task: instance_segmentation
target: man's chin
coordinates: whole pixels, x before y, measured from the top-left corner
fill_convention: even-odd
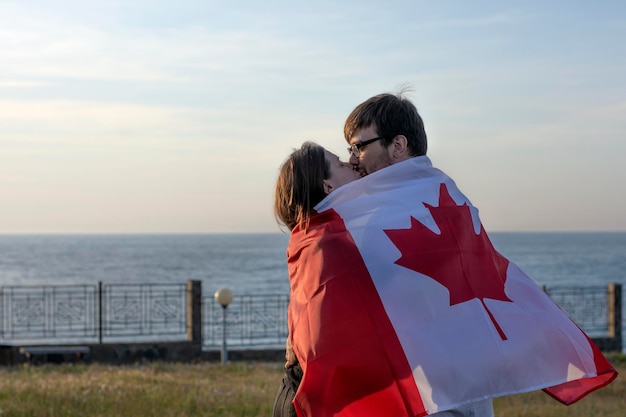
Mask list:
[[[359,172],[358,173],[361,178],[367,175],[367,174],[364,169],[364,168],[356,166],[353,167],[353,168],[355,172]]]

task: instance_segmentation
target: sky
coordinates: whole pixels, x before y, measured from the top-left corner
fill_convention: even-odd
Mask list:
[[[342,124],[354,107],[371,96],[411,85],[409,97],[424,119],[432,163],[452,177],[477,208],[487,231],[626,231],[626,25],[626,3],[619,1],[366,1],[279,1],[141,0],[97,1],[0,0],[0,233],[248,233],[281,232],[272,213],[273,191],[281,162],[305,140],[317,142],[344,159],[348,158]]]

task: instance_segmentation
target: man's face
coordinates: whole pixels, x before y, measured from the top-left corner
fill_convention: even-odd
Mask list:
[[[385,167],[392,165],[392,160],[389,154],[390,150],[384,146],[383,140],[377,140],[360,148],[358,157],[353,154],[350,155],[349,162],[360,172],[361,176],[365,176]],[[349,141],[350,145],[357,144],[378,137],[376,126],[374,125],[367,128],[357,130],[352,136]]]

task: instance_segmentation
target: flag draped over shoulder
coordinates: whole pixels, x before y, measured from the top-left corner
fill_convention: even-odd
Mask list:
[[[617,374],[595,345],[526,274],[494,249],[478,217],[478,212],[450,178],[433,166],[425,155],[391,166],[336,190],[319,204],[307,230],[294,228],[287,252],[291,291],[289,310],[289,328],[295,353],[303,366],[304,376],[294,402],[300,416],[314,417],[337,416],[422,416],[493,397],[542,389],[566,405],[611,382]]]

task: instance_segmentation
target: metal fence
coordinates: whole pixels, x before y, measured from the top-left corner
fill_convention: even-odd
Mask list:
[[[24,345],[130,343],[187,341],[201,345],[203,350],[212,350],[221,348],[224,334],[229,348],[240,349],[283,348],[287,334],[288,295],[236,295],[227,309],[223,309],[212,297],[202,294],[201,284],[196,280],[181,284],[110,284],[51,286],[18,286],[0,287],[0,344],[11,346]],[[622,285],[611,284],[607,286],[563,287],[543,288],[582,329],[608,349],[622,349],[623,317],[621,309]]]
[[[612,283],[606,286],[560,287],[556,286],[548,288],[544,287],[544,291],[596,342],[600,349],[607,351],[620,351],[624,349],[623,336],[625,326],[622,301],[624,289],[621,284]]]
[[[83,285],[69,285],[67,286],[47,286],[37,287],[17,286],[0,288],[0,338],[5,341],[39,339],[76,338],[96,338],[98,302],[95,286]]]
[[[163,338],[170,340],[185,340],[187,336],[187,286],[183,284],[110,284],[101,286],[101,300],[100,304],[102,313],[100,317],[101,341],[132,340],[159,340]]]
[[[606,286],[589,286],[587,287],[552,287],[544,288],[544,290],[573,320],[591,336],[600,336],[608,334],[609,328],[608,316],[609,310],[608,292]]]
[[[20,286],[0,287],[0,342],[7,345],[22,344],[75,343],[113,343],[121,341],[185,340],[187,338],[186,313],[187,305],[186,301],[187,289],[185,284],[141,284],[137,285],[117,284],[97,284],[91,285],[45,286]]]
[[[211,297],[203,297],[203,349],[215,349],[221,346],[225,321],[226,329],[227,346],[234,348],[283,348],[288,334],[287,325],[287,315],[288,295],[242,295],[234,298],[232,303],[225,309]]]

